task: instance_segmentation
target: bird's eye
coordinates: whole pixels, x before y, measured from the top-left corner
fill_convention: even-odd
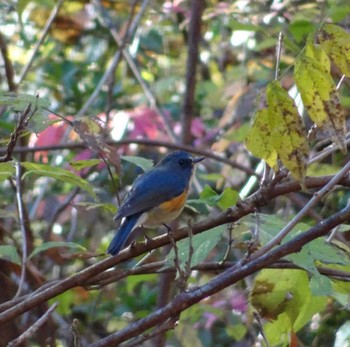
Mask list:
[[[178,163],[179,163],[179,165],[183,166],[184,165],[186,161],[184,159],[180,159]]]

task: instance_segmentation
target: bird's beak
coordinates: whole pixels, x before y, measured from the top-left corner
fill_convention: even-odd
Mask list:
[[[201,161],[205,159],[205,157],[197,157],[199,158],[194,158],[193,161],[194,164],[196,164]]]

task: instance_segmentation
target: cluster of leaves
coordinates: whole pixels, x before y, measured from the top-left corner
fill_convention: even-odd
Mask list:
[[[306,192],[276,195],[275,204],[268,201],[253,207],[251,212],[264,205],[264,214],[240,215],[238,224],[228,223],[232,209],[242,204],[256,182],[255,166],[257,162],[246,150],[265,161],[277,174],[282,164],[307,191],[306,172],[313,175],[307,160],[325,140],[340,149],[334,160],[318,165],[317,176],[336,173],[347,159],[346,119],[349,91],[336,86],[342,75],[349,77],[350,34],[341,27],[347,27],[350,8],[346,1],[328,1],[323,12],[314,1],[296,2],[289,5],[257,1],[245,2],[208,1],[202,17],[202,35],[191,129],[183,129],[180,117],[183,99],[187,90],[184,82],[189,30],[191,1],[157,1],[143,13],[146,2],[96,1],[88,5],[84,1],[18,1],[15,8],[5,4],[0,5],[1,52],[4,62],[0,83],[4,92],[0,94],[2,153],[14,160],[0,163],[0,219],[0,275],[5,287],[0,297],[0,320],[27,300],[25,295],[49,291],[44,303],[57,304],[56,317],[45,316],[45,307],[34,305],[26,324],[10,320],[8,333],[0,331],[1,343],[15,338],[42,315],[46,318],[46,328],[31,337],[40,346],[50,337],[52,344],[80,339],[84,343],[95,342],[114,332],[131,326],[133,322],[152,315],[155,309],[165,304],[163,297],[174,298],[183,273],[189,290],[211,283],[225,268],[242,259],[247,260],[271,242],[304,205],[308,196]],[[229,286],[182,312],[176,329],[166,336],[171,344],[207,346],[226,346],[242,340],[253,346],[263,336],[270,346],[293,345],[298,339],[308,346],[323,339],[327,345],[342,346],[349,340],[348,284],[350,267],[347,225],[339,226],[334,244],[318,238],[274,265],[280,269],[265,268],[252,277],[244,277],[234,286]],[[164,149],[156,150],[155,145],[172,148],[183,131],[191,131],[191,151],[208,155],[208,159],[197,171],[196,188],[200,187],[199,198],[191,197],[179,223],[172,228],[192,224],[197,233],[176,243],[173,249],[153,253],[144,260],[141,254],[125,263],[106,259],[98,262],[115,230],[113,216],[118,205],[115,190],[122,197],[137,175],[148,170],[164,153]],[[348,195],[345,183],[343,188],[331,193],[281,241],[282,246],[309,231],[310,227],[331,216],[345,205]],[[284,51],[278,64],[283,76],[275,80],[274,54],[278,32],[284,32]],[[41,29],[55,9],[59,7],[47,38],[31,58],[32,48],[44,34]],[[24,131],[14,126],[29,104],[36,109]],[[295,84],[303,101],[299,105],[286,89]],[[101,274],[90,272],[93,267],[106,261],[110,263]],[[305,134],[311,123],[319,128],[314,139]],[[22,151],[10,150],[9,143],[14,136]],[[73,285],[63,287],[73,277],[79,278]],[[18,212],[21,199],[24,206],[24,217]],[[251,127],[249,116],[253,111],[256,117]],[[318,24],[323,13],[327,14],[323,24]],[[72,324],[75,317],[80,321],[79,327]],[[106,270],[117,263],[117,270]],[[259,106],[253,101],[258,94]],[[23,173],[18,173],[18,161]],[[266,85],[266,96],[261,92]]]
[[[350,76],[348,52],[350,48],[350,35],[343,29],[336,25],[326,24],[316,33],[320,43],[315,44],[315,33],[310,35],[304,50],[296,59],[294,72],[295,82],[299,91],[304,105],[310,117],[319,130],[323,130],[337,145],[343,152],[347,152],[346,137],[346,125],[345,112],[341,106],[339,94],[331,73],[331,60],[344,76]],[[307,162],[309,155],[309,141],[306,135],[306,129],[298,112],[294,101],[282,87],[278,81],[273,81],[266,87],[266,94],[267,108],[260,109],[257,113],[256,118],[246,142],[248,149],[255,155],[265,160],[273,169],[278,170],[277,161],[279,158],[297,180],[303,181],[306,174]]]

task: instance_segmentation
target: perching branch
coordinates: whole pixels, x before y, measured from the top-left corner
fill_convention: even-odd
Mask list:
[[[25,312],[74,287],[80,286],[84,286],[89,279],[110,268],[122,262],[143,254],[152,250],[170,244],[169,235],[165,234],[154,238],[151,242],[143,243],[138,243],[122,251],[116,256],[107,258],[63,280],[54,283],[43,290],[41,290],[27,298],[21,302],[10,308],[6,305],[7,309],[0,314],[0,326]],[[301,188],[298,182],[291,180],[287,182],[278,184],[270,190],[266,189],[261,189],[253,195],[227,211],[216,216],[199,222],[192,226],[193,236],[219,225],[235,222],[244,216],[252,213],[255,209],[269,204],[271,200],[279,196],[300,190]],[[334,176],[306,178],[305,185],[308,189],[321,187],[328,183]],[[184,227],[174,232],[174,239],[178,241],[188,236],[188,228]],[[348,187],[350,186],[350,177],[345,177],[338,183]],[[278,250],[285,245],[276,248]],[[276,252],[276,249],[268,253]],[[275,259],[266,265],[271,264]],[[341,218],[340,223],[344,220]]]
[[[254,172],[254,170],[239,163],[218,155],[211,151],[180,144],[175,144],[170,142],[164,141],[160,141],[144,139],[124,139],[126,140],[114,141],[106,141],[107,144],[112,145],[116,145],[118,146],[128,144],[138,144],[157,147],[165,147],[171,149],[178,150],[184,150],[197,155],[205,156],[206,158],[210,158],[222,163],[224,163],[232,167],[240,170],[247,173],[249,175],[260,177],[260,175]],[[15,147],[12,153],[31,153],[41,151],[51,151],[67,149],[77,149],[86,148],[89,146],[83,142],[77,143],[68,143],[56,145],[41,146],[31,147]],[[6,153],[7,147],[0,147],[0,153]]]
[[[24,130],[27,125],[29,120],[34,115],[37,110],[37,105],[35,105],[35,107],[32,111],[31,106],[31,104],[29,103],[25,110],[22,113],[19,118],[16,126],[14,130],[11,134],[10,139],[7,145],[4,149],[5,155],[4,154],[1,158],[0,156],[0,162],[6,162],[12,160],[12,154],[14,153],[16,144],[18,139]]]
[[[258,257],[268,251],[275,246],[281,243],[285,236],[293,229],[296,224],[300,222],[303,217],[308,214],[309,210],[310,210],[330,192],[341,180],[345,175],[347,175],[350,169],[350,160],[322,189],[320,189],[317,193],[316,192],[312,198],[287,225],[262,248],[254,254],[254,257]]]
[[[170,318],[179,314],[191,306],[197,303],[203,299],[212,295],[263,268],[287,255],[298,251],[307,243],[326,234],[335,227],[350,218],[350,204],[347,207],[305,232],[296,236],[291,240],[282,245],[277,247],[257,258],[238,263],[213,279],[206,284],[178,295],[169,304],[146,317],[135,322],[123,329],[102,339],[90,346],[93,347],[103,347],[114,346],[142,333],[145,331],[154,327]]]

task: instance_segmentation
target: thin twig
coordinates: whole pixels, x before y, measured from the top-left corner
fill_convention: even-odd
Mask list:
[[[314,163],[322,160],[329,156],[331,154],[335,152],[340,149],[339,145],[335,144],[331,144],[331,145],[323,150],[308,161],[307,165],[310,165]],[[349,138],[345,140],[345,145],[349,145],[350,141],[350,138]]]
[[[78,186],[64,199],[64,201],[58,205],[54,206],[54,211],[51,216],[49,222],[48,220],[48,225],[44,234],[43,237],[44,242],[45,242],[49,241],[51,233],[53,226],[57,219],[60,215],[72,201],[80,191],[81,190]]]
[[[81,116],[86,113],[86,112],[92,105],[103,87],[114,72],[119,64],[121,60],[122,55],[122,51],[127,43],[131,34],[127,33],[124,38],[121,42],[110,63],[93,92],[88,99],[77,113],[77,116]],[[102,20],[100,17],[99,20],[105,22],[106,20],[110,20],[108,23],[113,23],[111,21],[109,16],[102,16]],[[99,1],[93,1],[94,5],[99,9],[103,8]],[[140,21],[140,16],[136,18]],[[130,24],[130,27],[133,27],[133,24]],[[128,21],[129,26],[130,21]]]
[[[15,147],[18,139],[24,130],[27,125],[29,120],[34,115],[38,108],[36,103],[34,110],[31,110],[31,103],[29,103],[25,110],[22,113],[19,117],[17,124],[13,132],[11,133],[9,141],[4,151],[5,153],[6,154],[1,157],[0,158],[0,162],[6,162],[12,160],[12,155],[15,151]]]
[[[343,74],[339,81],[336,87],[336,90],[339,90],[346,76],[344,75]]]
[[[171,125],[167,116],[161,109],[158,105],[156,98],[153,94],[151,90],[142,76],[139,70],[132,57],[127,49],[123,47],[123,42],[118,33],[114,27],[110,27],[109,29],[115,41],[118,45],[120,50],[128,64],[135,77],[142,88],[152,108],[162,117],[165,128],[169,136],[172,141],[177,142],[177,139],[173,131],[172,125]],[[103,18],[109,18],[109,14],[105,12],[100,0],[94,0],[93,2],[95,5],[97,10],[106,13]],[[141,12],[145,10],[149,0],[144,0],[143,5],[141,8]]]
[[[7,346],[8,347],[15,347],[20,346],[20,345],[25,343],[38,329],[46,322],[52,313],[56,308],[57,308],[58,304],[57,302],[52,305],[49,308],[38,320],[16,339],[11,341]]]
[[[44,27],[40,37],[38,41],[36,43],[31,53],[29,60],[22,70],[18,81],[18,85],[24,80],[32,65],[34,61],[34,59],[40,47],[44,41],[54,21],[58,14],[59,10],[63,4],[64,0],[58,0],[57,4],[56,4],[51,13]]]
[[[115,70],[119,63],[121,59],[121,53],[119,48],[115,53],[113,57],[103,75],[98,83],[95,88],[93,92],[80,110],[77,112],[76,117],[80,117],[80,116],[84,115],[91,106],[96,99],[99,93],[110,77],[111,75]]]
[[[281,56],[283,44],[283,38],[284,36],[282,32],[280,32],[278,37],[278,41],[276,49],[276,58],[275,75],[275,80],[278,80],[279,77],[280,65]]]
[[[266,345],[266,347],[270,347],[270,345],[268,341],[264,332],[263,326],[260,315],[256,312],[253,312],[254,317],[258,325],[259,329],[259,331]]]
[[[25,282],[27,257],[28,253],[27,234],[25,219],[24,214],[24,210],[22,197],[21,166],[22,165],[18,162],[15,163],[16,175],[16,194],[18,209],[19,221],[22,237],[22,260],[21,275],[19,285],[17,292],[13,298],[17,298],[21,294]]]

